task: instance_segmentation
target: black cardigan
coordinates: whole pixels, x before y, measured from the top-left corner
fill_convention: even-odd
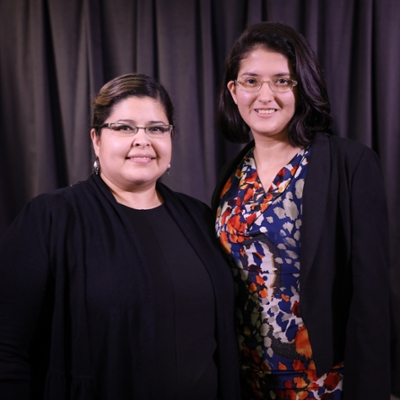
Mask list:
[[[157,364],[157,356],[152,351],[152,336],[154,325],[151,281],[146,266],[146,260],[136,239],[140,233],[136,231],[102,180],[94,174],[88,180],[52,193],[38,196],[28,204],[14,222],[0,245],[0,398],[10,400],[26,400],[31,390],[31,399],[70,399],[77,400],[152,399],[151,388],[157,384],[157,377],[151,374]],[[165,200],[166,207],[207,269],[214,289],[216,313],[220,399],[230,400],[239,398],[237,352],[233,323],[234,297],[231,273],[215,239],[214,226],[211,210],[198,200],[172,191],[162,184],[157,184],[157,189]]]
[[[341,361],[345,360],[344,385],[344,400],[365,400],[390,399],[390,365],[389,278],[388,225],[385,192],[378,159],[371,149],[354,141],[319,133],[313,140],[303,195],[303,211],[300,265],[300,304],[302,317],[308,330],[318,375],[322,374]],[[225,183],[250,148],[255,147],[252,141],[224,168],[213,196],[214,211],[218,206],[218,198]]]

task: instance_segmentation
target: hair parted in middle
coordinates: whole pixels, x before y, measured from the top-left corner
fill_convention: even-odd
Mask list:
[[[92,102],[93,110],[92,128],[95,130],[97,136],[101,135],[101,130],[97,129],[108,117],[112,113],[113,107],[121,101],[131,96],[138,97],[150,97],[160,102],[164,108],[169,124],[174,125],[174,108],[169,95],[165,88],[153,78],[144,74],[136,73],[130,73],[116,77],[104,85]],[[175,130],[173,130],[170,136],[174,135]]]
[[[310,144],[316,131],[322,131],[331,133],[332,121],[330,114],[330,105],[323,73],[318,60],[313,50],[305,38],[298,32],[289,26],[274,22],[262,22],[248,27],[235,42],[226,60],[224,74],[220,90],[216,118],[217,128],[227,140],[237,143],[244,143],[250,141],[249,128],[242,118],[227,86],[228,82],[236,80],[242,60],[255,48],[264,48],[269,51],[280,53],[286,57],[294,72],[294,79],[299,82],[295,89],[298,93],[295,113],[289,124],[289,141],[292,145],[303,147]]]

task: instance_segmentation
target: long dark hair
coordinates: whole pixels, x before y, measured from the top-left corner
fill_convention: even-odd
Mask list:
[[[139,97],[149,97],[158,101],[163,105],[169,124],[174,125],[174,108],[169,95],[165,88],[158,82],[154,79],[146,75],[137,73],[130,73],[116,77],[104,85],[92,102],[93,110],[92,128],[95,130],[97,137],[102,133],[98,126],[102,125],[112,112],[114,106],[122,100],[132,96]],[[171,134],[173,137],[174,129]]]
[[[332,121],[330,114],[330,105],[323,73],[315,53],[304,37],[294,29],[284,24],[272,22],[261,22],[250,27],[244,31],[234,44],[232,49],[226,60],[225,70],[220,90],[216,118],[217,128],[227,140],[238,143],[244,143],[250,140],[248,125],[243,121],[227,87],[228,82],[236,79],[240,68],[241,61],[256,47],[263,47],[268,50],[282,54],[287,58],[294,72],[295,80],[299,81],[296,87],[298,96],[295,114],[289,124],[289,140],[292,145],[303,147],[310,144],[316,131],[323,131],[331,133]]]

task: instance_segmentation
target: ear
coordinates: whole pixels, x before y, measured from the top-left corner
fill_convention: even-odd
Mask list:
[[[227,85],[227,87],[230,92],[234,102],[237,104],[236,87],[234,81],[229,81]]]
[[[97,157],[99,154],[99,149],[101,140],[100,136],[96,135],[96,133],[95,129],[91,129],[90,134],[93,146],[94,151]]]

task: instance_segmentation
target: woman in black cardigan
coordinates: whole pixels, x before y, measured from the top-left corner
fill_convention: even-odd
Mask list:
[[[33,199],[20,214],[0,244],[0,398],[9,400],[68,399],[72,400],[177,399],[239,399],[236,341],[234,337],[233,312],[234,297],[231,273],[215,239],[211,210],[198,200],[172,191],[157,181],[170,168],[173,127],[173,106],[165,88],[146,75],[128,74],[113,79],[102,88],[94,101],[94,114],[91,136],[96,157],[94,174],[85,181]]]
[[[387,215],[383,182],[377,157],[372,150],[356,142],[331,136],[330,107],[323,75],[313,51],[302,35],[281,23],[264,22],[250,27],[236,41],[227,59],[220,95],[217,119],[221,133],[229,140],[235,142],[249,142],[249,130],[254,138],[223,171],[213,198],[213,206],[217,213],[216,230],[223,248],[234,261],[233,273],[237,288],[237,337],[239,343],[243,399],[327,399],[366,400],[389,399],[390,393],[388,246]]]

